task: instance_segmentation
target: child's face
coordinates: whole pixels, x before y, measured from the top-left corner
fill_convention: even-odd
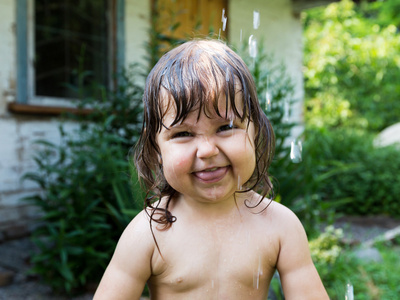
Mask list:
[[[157,136],[157,142],[160,150],[164,175],[167,181],[175,190],[184,195],[186,199],[202,202],[218,202],[232,199],[235,191],[240,190],[242,185],[251,177],[255,168],[255,132],[254,123],[246,121],[242,122],[228,108],[228,115],[225,119],[225,95],[219,98],[219,111],[223,117],[219,117],[212,108],[207,110],[207,117],[202,110],[199,117],[199,110],[192,111],[184,121],[170,127],[175,117],[175,108],[170,106],[163,119],[163,124],[169,128],[163,128]],[[237,106],[239,111],[243,108],[239,102]],[[241,99],[240,95],[237,95],[236,99]]]

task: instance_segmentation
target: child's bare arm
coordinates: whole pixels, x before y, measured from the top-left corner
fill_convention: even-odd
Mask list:
[[[115,252],[111,261],[105,272],[93,299],[98,300],[104,299],[111,300],[140,299],[146,282],[151,274],[151,259],[154,248],[153,240],[152,239],[146,214],[142,212],[128,225],[121,237],[117,245]]]
[[[280,276],[283,290],[285,295],[285,299],[291,300],[296,299],[313,299],[320,300],[329,298],[313,263],[310,255],[307,238],[306,234],[302,225],[296,216],[289,209],[284,209],[281,217],[284,217],[282,236],[280,246],[280,252],[277,266]]]

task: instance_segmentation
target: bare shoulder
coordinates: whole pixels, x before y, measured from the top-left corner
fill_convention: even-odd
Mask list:
[[[270,214],[273,221],[277,223],[278,224],[280,228],[287,230],[289,228],[296,228],[298,227],[303,228],[303,227],[300,221],[293,211],[288,208],[280,203],[272,200],[267,209],[267,214]]]
[[[149,223],[149,217],[145,211],[141,211],[128,225],[122,234],[118,243],[114,256],[119,255],[123,257],[126,255],[131,257],[132,253],[150,258],[154,249],[154,243]]]
[[[297,229],[304,229],[300,221],[296,215],[288,208],[280,203],[273,200],[268,199],[264,199],[261,203],[252,209],[254,213],[258,214],[259,212],[263,216],[262,220],[269,223],[269,226],[273,226],[276,231],[284,231],[286,235],[290,231]],[[253,198],[261,197],[257,193]],[[255,202],[253,199],[252,203],[257,203],[257,199]]]
[[[314,266],[309,252],[307,235],[303,226],[298,218],[290,209],[279,203],[275,202],[271,202],[270,206],[267,208],[277,233],[280,247],[277,265],[276,265],[280,275],[285,296],[286,299],[328,299],[327,295],[320,278]]]
[[[269,205],[266,211],[266,215],[269,220],[270,224],[274,229],[278,237],[281,250],[288,246],[292,247],[296,245],[301,245],[304,247],[308,246],[307,236],[304,228],[301,222],[294,212],[285,206],[273,200]]]
[[[146,212],[142,211],[131,221],[122,234],[119,240],[112,258],[105,272],[97,290],[94,299],[139,299],[146,282],[151,277],[151,260],[154,250],[154,244],[149,224],[149,220]]]

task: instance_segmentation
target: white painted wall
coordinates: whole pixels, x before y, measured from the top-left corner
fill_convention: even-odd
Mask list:
[[[38,191],[38,187],[32,181],[22,181],[21,178],[24,173],[28,171],[36,171],[36,166],[32,158],[38,148],[33,142],[38,139],[45,139],[57,143],[60,139],[58,128],[59,123],[56,119],[37,120],[30,118],[19,117],[15,118],[10,116],[5,118],[0,118],[0,241],[3,229],[3,234],[11,238],[19,234],[24,234],[31,226],[30,222],[37,213],[36,209],[25,202],[20,201],[21,198],[29,195]]]
[[[36,148],[32,143],[36,138],[44,139],[54,142],[59,141],[58,127],[59,119],[39,116],[28,117],[9,113],[6,108],[8,101],[14,101],[16,77],[16,38],[15,34],[16,18],[15,0],[0,0],[0,7],[0,241],[11,232],[22,233],[31,225],[30,221],[36,214],[35,209],[21,202],[20,198],[38,190],[31,182],[20,182],[21,175],[28,171],[34,171],[35,165],[31,158]],[[302,64],[301,33],[301,25],[299,19],[293,16],[290,0],[230,0],[227,11],[230,43],[235,44],[239,43],[241,29],[245,38],[252,34],[260,38],[263,37],[268,51],[275,54],[277,60],[285,62],[289,72],[297,84],[296,95],[299,99],[303,99],[303,89],[301,68]],[[125,0],[125,62],[127,66],[134,62],[141,61],[146,54],[144,46],[150,24],[150,1],[136,0]],[[259,10],[261,19],[260,26],[257,31],[252,29],[254,9]],[[70,131],[75,126],[70,125]]]
[[[141,62],[146,54],[144,46],[147,39],[148,34],[150,27],[150,1],[136,0],[126,0],[125,15],[125,31],[126,35],[125,44],[125,62],[127,66],[135,62]]]
[[[248,39],[250,35],[254,35],[258,41],[264,41],[265,50],[276,58],[277,63],[283,62],[286,66],[288,74],[291,76],[295,85],[295,97],[298,101],[292,106],[291,120],[298,122],[302,121],[302,106],[304,95],[304,90],[302,70],[302,27],[299,17],[294,14],[291,0],[230,0],[228,10],[229,36],[229,42],[235,45],[240,45],[240,33],[242,29],[242,39]],[[253,27],[253,10],[259,11],[260,17],[260,26],[256,31]],[[302,128],[298,128],[293,133],[294,137],[298,135]]]
[[[4,238],[12,238],[20,234],[25,234],[32,224],[31,220],[37,215],[36,209],[19,199],[38,191],[38,187],[32,182],[20,180],[22,175],[29,171],[34,171],[36,166],[32,159],[37,147],[32,142],[37,139],[44,139],[56,143],[60,140],[58,129],[60,122],[58,118],[51,118],[40,116],[24,116],[12,114],[7,111],[7,101],[14,101],[16,80],[17,55],[15,30],[16,24],[16,11],[15,0],[0,0],[0,7],[0,143],[0,241]],[[149,27],[150,1],[134,0],[126,0],[125,7],[125,62],[127,66],[142,59],[145,54],[144,45]],[[66,127],[67,131],[72,131],[75,126],[67,123]]]
[[[16,64],[16,50],[15,27],[15,21],[16,9],[14,0],[2,0],[0,3],[0,117],[6,115],[6,103],[7,99],[14,100],[12,95],[14,94],[15,90]],[[1,127],[0,129],[0,135],[1,133]]]

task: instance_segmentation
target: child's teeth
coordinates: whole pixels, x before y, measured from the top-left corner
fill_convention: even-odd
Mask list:
[[[216,167],[211,169],[206,170],[207,172],[211,172],[216,170],[219,168]]]

